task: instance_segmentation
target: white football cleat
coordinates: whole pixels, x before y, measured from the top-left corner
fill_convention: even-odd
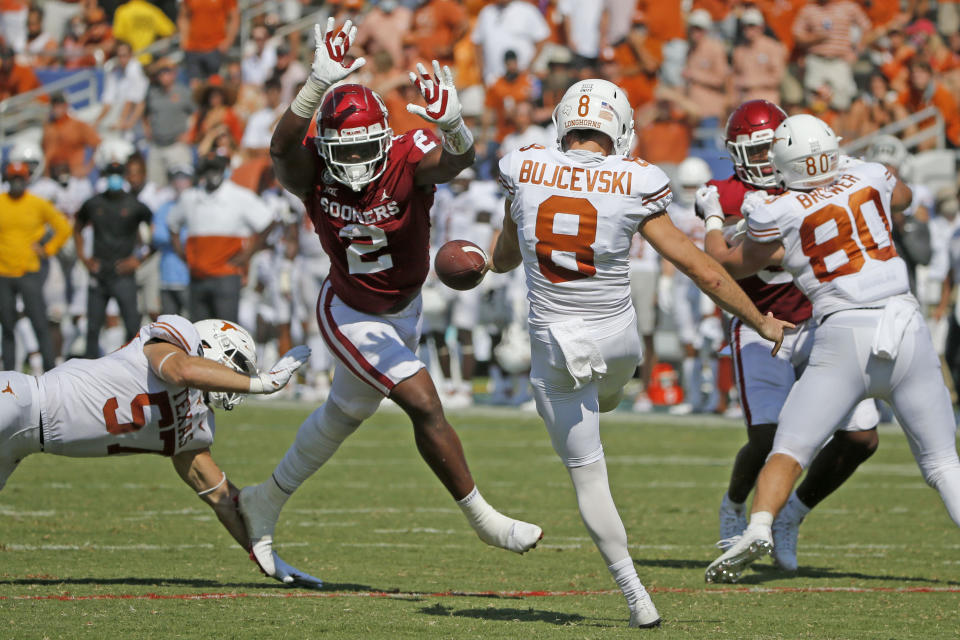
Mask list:
[[[798,528],[803,520],[802,516],[799,520],[787,514],[784,508],[772,524],[773,552],[773,559],[780,568],[787,571],[796,571],[798,567],[797,553],[798,537]]]
[[[630,605],[630,618],[628,626],[632,628],[648,628],[659,627],[662,621],[660,616],[648,593],[644,590],[642,596]]]
[[[744,569],[762,556],[770,553],[773,549],[772,534],[768,527],[757,526],[752,528],[748,527],[736,542],[718,558],[710,564],[705,573],[705,582],[710,583],[734,583],[739,580]]]
[[[257,563],[265,574],[271,577],[277,577],[277,566],[275,562],[276,555],[273,551],[272,542],[272,536],[279,516],[280,508],[272,503],[266,495],[262,485],[255,485],[241,489],[238,504],[239,510],[245,524],[250,542],[250,551],[252,559]],[[274,481],[270,478],[268,482]]]
[[[738,511],[725,493],[719,511],[719,529],[720,539],[717,545],[721,550],[725,551],[733,545],[738,537],[743,533],[747,526],[746,505],[741,505]]]

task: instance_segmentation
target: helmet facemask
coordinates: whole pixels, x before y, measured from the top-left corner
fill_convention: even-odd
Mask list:
[[[201,356],[214,361],[244,375],[252,376],[258,373],[254,343],[248,332],[237,325],[221,320],[204,320],[194,323],[200,335]],[[207,402],[212,406],[226,410],[230,410],[242,402],[244,395],[238,392],[211,391],[206,393]]]
[[[315,139],[318,151],[325,161],[335,179],[357,191],[380,176],[386,168],[386,156],[392,144],[392,130],[388,129],[371,133],[342,134],[338,136],[335,131],[327,131],[324,136]]]
[[[773,129],[764,129],[752,133],[749,138],[745,135],[739,135],[737,141],[727,141],[727,149],[734,161],[734,165],[737,176],[743,181],[754,186],[762,188],[769,188],[777,186],[777,180],[772,162],[769,157],[769,151],[774,135]]]

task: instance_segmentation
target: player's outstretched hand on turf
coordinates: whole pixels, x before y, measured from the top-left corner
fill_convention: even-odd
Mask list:
[[[308,361],[311,355],[311,349],[303,344],[290,350],[268,370],[251,377],[251,393],[269,394],[278,391],[284,387],[299,368]]]
[[[785,330],[797,328],[792,323],[775,318],[772,313],[767,312],[758,328],[758,333],[767,340],[774,342],[774,346],[772,350],[771,355],[775,356],[780,349],[783,339]]]
[[[441,68],[438,61],[434,59],[432,77],[421,63],[417,63],[417,73],[410,72],[409,76],[412,83],[417,87],[424,99],[426,107],[413,104],[406,105],[408,112],[416,114],[443,130],[452,130],[459,126],[461,119],[461,106],[450,68],[445,65]]]
[[[366,60],[362,57],[358,58],[348,67],[344,66],[344,58],[351,45],[356,39],[357,29],[350,20],[346,21],[341,29],[335,32],[335,19],[331,17],[327,21],[326,30],[322,33],[320,24],[316,24],[314,28],[316,48],[311,74],[322,86],[327,87],[343,79],[364,65]]]

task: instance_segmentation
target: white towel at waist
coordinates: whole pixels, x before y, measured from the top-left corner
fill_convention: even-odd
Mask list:
[[[588,335],[585,322],[581,319],[575,319],[551,324],[549,330],[551,335],[560,349],[564,357],[567,369],[575,381],[574,389],[577,389],[592,381],[595,377],[599,378],[605,375],[607,371],[607,367],[596,343]]]
[[[905,332],[919,309],[918,303],[914,296],[908,294],[894,297],[888,300],[882,312],[880,321],[875,332],[872,347],[872,353],[878,357],[892,360],[896,358]]]

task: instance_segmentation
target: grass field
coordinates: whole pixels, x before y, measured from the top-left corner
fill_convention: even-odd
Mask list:
[[[546,536],[535,551],[521,557],[482,545],[418,455],[405,416],[388,410],[377,413],[287,504],[277,530],[278,548],[287,561],[328,581],[324,591],[290,590],[262,576],[163,458],[151,456],[82,460],[39,455],[26,459],[0,495],[0,638],[616,638],[643,632],[666,638],[954,638],[960,636],[960,538],[935,492],[923,483],[900,429],[882,427],[880,450],[845,487],[815,510],[800,529],[800,575],[785,575],[766,562],[747,572],[740,585],[704,585],[703,570],[715,556],[716,512],[733,457],[745,437],[741,424],[712,418],[674,419],[614,414],[602,427],[610,477],[640,575],[665,619],[662,629],[650,632],[626,629],[626,606],[580,521],[570,483],[536,415],[506,411],[480,410],[453,414],[474,474],[488,501],[505,512],[541,524]],[[215,458],[238,486],[263,480],[286,450],[309,407],[251,403],[219,417]]]

